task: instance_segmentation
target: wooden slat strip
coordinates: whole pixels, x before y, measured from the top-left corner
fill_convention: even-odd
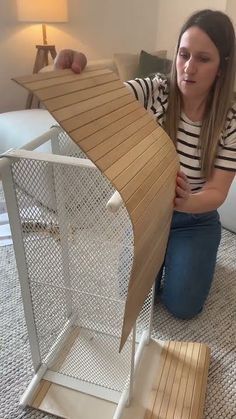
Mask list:
[[[65,76],[73,74],[74,73],[70,70],[72,69],[67,69],[63,70],[59,70],[44,72],[30,75],[17,77],[15,80],[13,77],[13,80],[20,84],[24,84],[25,88],[28,83],[32,83],[36,81],[42,81],[57,78],[57,77],[64,78]]]
[[[172,149],[170,149],[169,144],[165,144],[165,146],[161,148],[145,166],[141,169],[138,172],[129,182],[125,187],[121,189],[123,200],[128,201],[138,190],[143,188],[143,185],[147,185],[146,182],[148,182],[149,176],[154,175],[155,171],[163,172],[166,166],[168,166],[173,160],[173,156]]]
[[[155,402],[156,396],[162,376],[166,359],[168,352],[170,342],[169,341],[165,341],[161,352],[160,358],[158,371],[158,375],[156,378],[155,382],[153,383],[153,387],[150,395],[148,404],[149,408],[146,410],[145,414],[144,419],[152,419],[153,415],[153,409]]]
[[[152,202],[155,198],[161,194],[162,188],[166,189],[167,187],[173,183],[173,176],[176,166],[174,161],[165,171],[150,188],[150,189],[146,191],[145,195],[140,197],[139,201],[133,209],[132,212],[129,207],[129,201],[126,206],[129,210],[131,214],[132,220],[134,223],[138,222],[141,217],[143,220],[143,215],[145,214],[147,209],[149,209],[152,204]],[[165,197],[168,204],[171,208],[174,200],[175,192],[174,188],[170,194],[171,189],[169,189]],[[157,204],[155,213],[159,218],[160,214],[159,207]]]
[[[127,167],[127,169],[122,172],[113,180],[117,189],[122,190],[135,176],[140,170],[144,168],[144,166],[150,162],[154,155],[156,155],[159,151],[165,144],[168,140],[167,140],[165,135],[163,135],[156,138],[156,143],[155,141],[154,147],[152,146],[138,158],[131,164]],[[156,135],[154,131],[152,135]]]
[[[170,346],[171,358],[171,363],[168,376],[167,379],[166,385],[164,390],[164,394],[162,399],[162,403],[160,409],[159,416],[162,418],[166,418],[166,416],[168,412],[168,408],[170,403],[172,390],[173,386],[179,359],[179,355],[181,347],[181,342],[175,342],[175,346],[174,344],[171,348]]]
[[[59,85],[63,83],[67,83],[77,81],[79,76],[71,71],[70,73],[65,76],[61,77],[51,77],[38,81],[30,81],[26,83],[25,84],[26,88],[32,91],[35,91],[40,89],[44,89],[48,87]],[[92,77],[111,73],[111,71],[107,69],[103,69],[105,70],[99,70],[92,72],[85,72],[81,74],[79,80],[81,80],[88,79]]]
[[[147,131],[151,130],[150,129],[150,123],[154,123],[148,119],[147,115],[144,115],[129,124],[124,128],[121,123],[119,128],[120,128],[118,132],[112,136],[113,141],[110,141],[109,137],[88,151],[88,154],[93,161],[99,166],[99,162],[101,158],[121,144],[124,144],[130,137],[139,132],[142,128],[147,127]],[[116,156],[113,156],[114,160],[110,162],[108,170],[109,170],[112,164],[117,162]],[[101,138],[98,138],[96,140],[100,142]],[[103,167],[101,164],[101,168]]]
[[[156,274],[156,269],[154,261],[160,266],[163,260],[165,254],[167,239],[167,235],[169,231],[169,224],[164,226],[162,231],[158,237],[156,243],[151,252],[146,258],[141,270],[137,271],[136,269],[132,269],[134,274],[131,278],[129,283],[128,292],[125,308],[125,312],[123,325],[122,332],[120,348],[126,340],[126,339],[129,334],[133,324],[135,318],[136,319],[139,312],[140,306],[142,307],[144,301],[147,296],[154,281]]]
[[[182,416],[184,418],[191,419],[189,418],[191,406],[193,400],[194,394],[194,388],[196,380],[197,369],[198,361],[199,363],[200,349],[200,344],[195,343],[193,348],[192,359],[191,358],[190,373],[188,379],[186,391],[184,401]]]
[[[172,357],[172,351],[174,350],[175,346],[175,342],[171,341],[169,344],[167,356],[165,362],[161,379],[159,383],[154,406],[153,410],[153,414],[152,418],[154,419],[163,418],[165,417],[160,415],[162,405],[164,401],[165,394],[165,390],[167,385],[169,374],[171,369]]]
[[[173,418],[173,419],[177,419],[181,418],[182,412],[183,411],[184,399],[186,391],[188,379],[190,371],[191,362],[193,350],[193,344],[194,343],[190,342],[188,344],[187,351],[185,359],[184,367],[183,367],[181,379],[180,384],[180,388],[178,393],[178,397]]]
[[[112,92],[123,87],[122,83],[118,80],[100,85],[95,87],[82,90],[81,91],[76,89],[76,91],[62,96],[43,101],[47,108],[51,110],[52,112],[59,109],[63,109],[64,107],[72,105],[76,103],[79,103],[84,101],[104,94],[108,92]],[[77,83],[78,87],[79,85],[78,81]]]
[[[172,354],[172,362],[171,369],[168,382],[165,393],[165,403],[162,407],[161,409],[161,413],[163,417],[167,418],[170,407],[172,404],[172,398],[175,380],[178,371],[178,367],[180,362],[181,351],[182,347],[182,342],[176,342],[175,346],[175,350]]]
[[[71,135],[75,135],[71,133],[87,124],[94,122],[100,118],[108,116],[114,111],[121,109],[127,105],[130,104],[138,103],[133,95],[127,95],[122,97],[105,104],[83,113],[79,115],[75,115],[74,117],[70,118],[65,121],[61,121],[62,127]]]
[[[157,140],[156,131],[154,131],[145,138],[137,145],[133,149],[127,153],[113,164],[104,172],[106,176],[113,180],[115,179],[126,169],[135,161],[141,156],[145,159],[149,159],[156,153],[159,148],[160,150],[160,145]]]
[[[30,75],[17,77],[17,79],[12,79],[15,81],[20,84],[24,85],[25,88],[28,83],[30,83],[36,81],[41,81],[59,77],[63,78],[67,75],[69,75],[76,74],[70,69],[66,69],[62,70],[60,69],[58,70],[48,71]],[[84,74],[89,74],[89,77],[94,76],[95,71],[99,71],[108,70],[106,67],[98,65],[94,65],[91,67],[88,65],[81,75],[79,75],[79,78],[82,79],[84,78]]]
[[[208,374],[210,359],[210,349],[205,344],[205,352],[201,355],[205,358],[204,360],[204,362],[205,360],[203,369],[204,371],[201,384],[201,390],[200,399],[198,407],[198,418],[196,419],[203,419],[204,413],[204,406],[206,394],[206,390],[207,384]]]
[[[78,143],[90,136],[94,134],[116,122],[119,124],[123,118],[134,112],[134,111],[139,109],[138,102],[132,102],[112,112],[111,112],[104,116],[96,120],[77,129],[71,133]]]
[[[115,90],[117,91],[107,93],[103,95],[93,98],[83,102],[66,107],[63,109],[57,110],[52,113],[56,120],[60,121],[61,122],[74,116],[90,110],[104,104],[123,96],[130,95],[130,93],[126,87],[122,87],[122,88]]]
[[[139,128],[140,128],[146,124],[148,119],[146,113],[141,109],[136,109],[136,110],[123,117],[123,118],[113,123],[94,134],[81,141],[80,144],[81,148],[87,152],[91,159],[95,161],[99,159],[105,154],[129,137],[133,132],[137,132]],[[110,141],[111,135],[113,140]]]
[[[197,377],[196,384],[194,390],[194,399],[192,405],[191,404],[190,417],[192,419],[202,419],[203,415],[203,410],[205,394],[207,378],[208,369],[209,365],[209,349],[205,346],[207,345],[201,345],[200,354],[198,365]]]
[[[173,203],[174,191],[172,191],[172,195],[167,193],[169,192],[165,190],[172,184],[170,178],[168,183],[167,181],[164,186],[160,189],[160,193],[156,196],[154,198],[143,214],[135,224],[134,226],[135,240],[135,245],[137,254],[141,252],[141,248],[145,254],[144,248],[148,245],[148,235],[151,240],[153,232],[156,231],[157,226],[159,226],[161,232],[161,219],[165,220],[166,215],[173,211]],[[167,203],[168,203],[170,211],[167,211],[165,201],[160,201],[168,198]],[[157,198],[160,196],[160,199]],[[154,226],[156,223],[156,227]]]
[[[123,142],[107,153],[102,157],[96,161],[97,165],[99,166],[100,170],[105,171],[111,164],[111,162],[115,162],[123,156],[148,135],[152,133],[156,128],[154,126],[152,121],[149,122],[149,123],[142,127],[132,135],[131,136],[127,138],[127,140]]]
[[[132,215],[133,222],[139,218],[136,211],[140,212],[139,208],[144,205],[144,201],[146,201],[146,205],[148,205],[161,188],[163,184],[168,181],[170,173],[172,174],[173,170],[175,171],[176,165],[175,161],[172,161],[168,167],[163,168],[163,166],[160,168],[163,170],[159,170],[161,165],[157,165],[155,168],[131,197],[127,201],[127,207]],[[167,148],[168,148],[168,144],[167,147],[164,147],[160,150],[163,151],[164,156]]]
[[[180,350],[178,358],[178,363],[175,375],[173,379],[173,384],[171,393],[171,397],[169,403],[168,410],[166,415],[166,419],[173,419],[173,417],[175,410],[180,389],[180,384],[186,356],[188,347],[188,344],[185,342],[181,342]]]
[[[152,250],[156,243],[158,235],[159,235],[163,228],[169,224],[170,226],[170,222],[172,215],[172,210],[170,210],[165,212],[164,217],[155,222],[153,220],[150,223],[154,229],[151,234],[146,234],[146,230],[144,230],[144,235],[143,240],[139,240],[137,246],[136,254],[136,258],[134,264],[134,268],[137,272],[141,270],[144,263],[145,263],[146,257]]]
[[[114,81],[119,80],[118,76],[113,73],[107,74],[83,80],[67,83],[54,86],[47,88],[36,90],[35,93],[41,100],[46,100],[61,96],[67,94],[77,91],[79,91]]]

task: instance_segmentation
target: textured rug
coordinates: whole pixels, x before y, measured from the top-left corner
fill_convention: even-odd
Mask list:
[[[203,342],[209,345],[211,349],[211,357],[204,417],[206,419],[236,419],[236,286],[236,235],[224,230],[220,248],[214,282],[204,310],[197,318],[190,321],[175,320],[161,305],[155,306],[154,321],[154,337],[165,340],[182,340]],[[0,248],[0,395],[0,419],[7,419],[23,418],[28,419],[51,418],[53,417],[29,408],[23,411],[19,408],[19,398],[23,393],[33,374],[20,290],[12,245]]]

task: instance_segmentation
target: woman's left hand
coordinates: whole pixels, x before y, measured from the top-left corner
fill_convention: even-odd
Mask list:
[[[184,212],[186,210],[187,202],[191,194],[191,187],[186,175],[182,172],[180,170],[177,174],[176,183],[176,195],[174,201],[174,209],[177,211],[182,211]]]

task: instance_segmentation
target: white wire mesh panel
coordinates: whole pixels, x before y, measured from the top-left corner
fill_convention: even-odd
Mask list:
[[[64,329],[65,338],[70,335],[71,327],[78,327],[81,332],[66,351],[57,369],[60,373],[112,389],[122,391],[130,370],[131,340],[128,340],[121,354],[118,353],[128,282],[132,265],[133,249],[133,236],[131,223],[126,209],[122,207],[115,215],[106,211],[106,203],[114,192],[114,188],[110,185],[105,177],[96,169],[51,163],[35,160],[22,159],[12,162],[12,170],[22,232],[22,237],[26,260],[34,315],[41,357],[43,362],[63,348],[64,340],[59,339]],[[58,137],[57,152],[84,158],[83,152],[61,131]],[[150,311],[150,295],[146,301],[137,325],[138,334],[148,327]]]

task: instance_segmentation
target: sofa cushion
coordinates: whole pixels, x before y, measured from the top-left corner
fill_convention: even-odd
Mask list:
[[[137,73],[137,77],[143,78],[152,75],[156,73],[161,73],[167,75],[168,75],[171,69],[171,66],[172,62],[166,58],[162,58],[156,55],[151,54],[143,50],[142,50],[140,54],[139,60],[139,64]]]
[[[120,79],[123,81],[129,80],[133,79],[138,76],[139,62],[139,54],[123,53],[116,53],[113,55],[113,59],[116,65]],[[166,50],[159,50],[161,51],[154,52],[153,55],[161,58],[165,58],[166,56]]]

